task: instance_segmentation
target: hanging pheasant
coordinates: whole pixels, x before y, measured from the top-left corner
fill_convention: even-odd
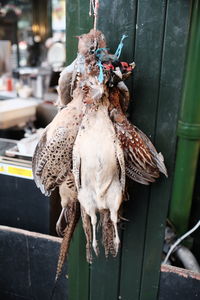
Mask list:
[[[73,146],[84,111],[84,88],[80,80],[80,74],[84,72],[83,67],[85,60],[83,55],[85,52],[84,40],[86,40],[88,46],[90,49],[89,43],[94,41],[91,34],[81,36],[79,39],[79,53],[74,63],[74,69],[66,68],[65,71],[66,77],[64,76],[60,78],[59,90],[59,104],[64,107],[56,116],[52,122],[46,128],[36,148],[33,159],[33,173],[36,184],[45,195],[50,195],[51,191],[55,189],[56,186],[59,186],[59,190],[61,197],[61,204],[63,208],[56,227],[57,231],[60,235],[64,236],[58,268],[62,265],[67,252],[73,231],[80,215],[76,189],[74,182],[73,174],[71,173],[72,167],[72,154]],[[99,32],[97,32],[95,42],[102,46],[106,45],[103,40],[104,36]],[[67,227],[63,231],[63,222]],[[70,96],[70,99],[66,98],[66,95]]]
[[[91,245],[98,255],[98,247],[96,237],[97,211],[101,214],[102,236],[106,257],[109,253],[116,255],[118,251],[119,243],[117,224],[119,217],[119,209],[124,197],[125,185],[125,174],[135,181],[145,184],[152,182],[159,176],[159,171],[167,175],[162,155],[158,153],[148,138],[136,127],[129,123],[125,115],[129,100],[129,91],[122,81],[131,75],[134,65],[119,61],[119,51],[113,55],[108,52],[104,36],[100,31],[92,30],[90,32],[79,37],[78,55],[75,61],[61,75],[59,82],[59,103],[62,108],[51,123],[47,127],[35,151],[33,159],[33,172],[36,183],[43,193],[49,195],[54,188],[58,185],[61,197],[62,212],[57,223],[57,230],[60,235],[64,236],[61,248],[56,279],[60,273],[61,268],[66,256],[74,229],[81,213],[83,225],[86,237],[87,260],[91,263],[92,259]],[[63,227],[63,217],[66,223]]]

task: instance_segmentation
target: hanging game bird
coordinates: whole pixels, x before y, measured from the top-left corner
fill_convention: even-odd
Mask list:
[[[109,105],[108,94],[105,88],[104,94],[99,101],[95,101],[87,110],[80,127],[73,150],[73,171],[78,192],[78,199],[86,214],[90,217],[93,230],[93,238],[92,245],[96,255],[98,252],[96,237],[96,228],[97,218],[96,213],[105,210],[109,210],[111,220],[113,224],[115,232],[113,239],[116,253],[118,252],[119,242],[119,238],[117,229],[118,211],[122,201],[125,187],[125,168],[123,152],[120,144],[115,133],[113,125],[109,117],[108,110]],[[86,226],[90,227],[90,223]]]
[[[91,30],[90,32],[79,37],[78,52],[76,60],[62,72],[59,82],[59,105],[64,108],[59,111],[55,118],[47,127],[36,148],[33,160],[33,173],[37,186],[48,196],[58,185],[61,198],[62,211],[56,226],[57,232],[64,237],[61,247],[56,278],[58,278],[68,250],[70,241],[81,212],[82,222],[86,237],[87,260],[91,263],[92,259],[91,245],[98,255],[98,247],[96,237],[97,211],[100,215],[102,230],[102,239],[106,256],[110,253],[117,256],[119,245],[119,239],[117,227],[119,216],[119,209],[124,197],[125,185],[125,174],[132,179],[143,184],[148,184],[158,178],[160,172],[167,174],[162,154],[158,153],[146,135],[128,121],[125,115],[129,101],[129,92],[123,80],[131,75],[134,65],[110,60],[102,62],[96,54],[98,49],[106,49],[105,36],[98,30]],[[106,50],[104,56],[113,57]],[[63,218],[66,224],[63,229]]]

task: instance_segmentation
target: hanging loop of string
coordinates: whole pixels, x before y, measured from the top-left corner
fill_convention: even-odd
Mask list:
[[[124,39],[128,37],[127,35],[123,35],[117,49],[115,53],[116,57],[117,55],[118,60],[121,54],[122,49],[124,45],[123,43]]]
[[[90,7],[89,12],[89,16],[92,16],[94,13],[95,8],[95,4],[94,0],[90,0]]]
[[[90,3],[89,16],[92,16],[93,14],[94,18],[94,30],[98,29],[97,28],[98,11],[99,7],[99,0],[90,0]]]

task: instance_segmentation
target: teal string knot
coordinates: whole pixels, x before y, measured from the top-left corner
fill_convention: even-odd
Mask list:
[[[101,83],[103,83],[104,77],[103,70],[103,66],[100,60],[97,62],[97,64],[99,68],[99,72],[98,81]]]
[[[128,35],[123,35],[117,49],[115,53],[116,56],[119,60],[119,58],[121,54],[122,49],[124,45],[123,43],[124,39],[128,37]]]

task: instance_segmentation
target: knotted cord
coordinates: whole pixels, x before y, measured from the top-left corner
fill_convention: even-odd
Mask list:
[[[124,45],[123,42],[124,39],[128,37],[127,35],[123,35],[117,49],[115,53],[116,56],[119,60],[119,58],[121,54],[122,49]]]
[[[90,0],[90,3],[89,16],[92,16],[93,14],[94,18],[94,30],[98,29],[97,28],[98,11],[99,7],[99,0]]]

